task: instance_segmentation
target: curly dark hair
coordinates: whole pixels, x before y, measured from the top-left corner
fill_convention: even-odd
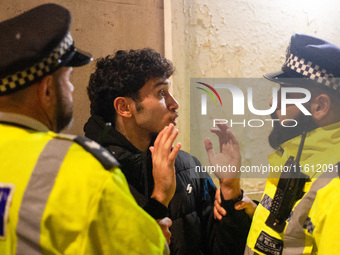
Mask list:
[[[105,121],[115,123],[116,113],[113,103],[117,97],[129,97],[138,103],[140,100],[139,95],[139,91],[150,79],[159,78],[169,78],[174,72],[174,68],[172,62],[163,57],[157,51],[147,48],[127,51],[121,50],[117,51],[114,56],[113,54],[97,60],[95,72],[91,74],[89,84],[87,88],[88,95],[91,102],[91,115],[97,115],[102,117]]]

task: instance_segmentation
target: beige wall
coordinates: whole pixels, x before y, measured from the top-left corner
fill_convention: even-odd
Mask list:
[[[304,33],[320,37],[340,46],[340,28],[339,24],[340,10],[340,2],[336,0],[313,1],[307,0],[270,0],[173,0],[172,5],[172,46],[173,58],[177,71],[174,77],[174,94],[181,102],[179,123],[180,135],[179,139],[183,142],[184,148],[188,150],[190,146],[190,125],[195,124],[190,121],[190,78],[238,78],[261,77],[263,73],[278,70],[283,62],[286,48],[292,34],[297,33]],[[261,162],[266,162],[266,154],[271,151],[266,141],[270,129],[245,131],[242,127],[233,130],[239,139],[244,163],[249,165]],[[249,192],[260,192],[264,186],[264,180],[244,180],[244,188]],[[264,86],[258,95],[257,102],[266,106],[270,99],[269,86]],[[203,164],[208,164],[205,153],[197,155]],[[231,101],[229,105],[223,105],[226,109],[226,119],[232,116],[227,108],[231,108]],[[215,145],[218,139],[214,139]],[[207,137],[209,132],[207,127]]]
[[[12,17],[38,5],[45,3],[53,2],[61,5],[71,10],[72,16],[71,33],[75,41],[75,45],[81,49],[92,53],[94,59],[111,54],[116,50],[123,49],[127,50],[148,47],[153,48],[164,54],[163,0],[53,0],[0,0],[0,21]],[[75,86],[74,99],[74,123],[72,128],[68,132],[81,135],[83,134],[82,128],[89,116],[89,102],[86,90],[90,74],[94,69],[94,62],[84,67],[74,69],[73,82]]]
[[[338,25],[340,14],[340,2],[336,0],[313,1],[307,0],[289,0],[285,1],[277,0],[268,1],[263,0],[172,0],[172,55],[177,71],[174,77],[174,93],[181,103],[180,112],[180,127],[185,148],[189,148],[189,141],[188,130],[190,126],[189,112],[190,104],[189,86],[190,78],[212,78],[237,78],[262,77],[262,73],[279,69],[284,59],[285,51],[291,35],[295,33],[304,33],[314,35],[330,41],[340,46],[340,29]]]

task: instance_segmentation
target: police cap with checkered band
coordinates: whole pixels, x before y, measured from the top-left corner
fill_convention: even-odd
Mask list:
[[[291,38],[290,44],[287,49],[286,59],[280,71],[264,74],[264,77],[270,80],[281,84],[282,85],[290,85],[304,87],[308,87],[311,85],[321,86],[332,91],[336,91],[340,93],[340,48],[324,40],[311,36],[303,34],[294,34]]]
[[[81,51],[74,46],[73,40],[69,31],[71,20],[71,15],[69,11],[63,7],[55,4],[44,4],[11,19],[6,20],[0,23],[0,96],[8,94],[35,83],[45,76],[54,72],[59,68],[63,66],[81,66],[89,63],[92,59],[91,54]]]

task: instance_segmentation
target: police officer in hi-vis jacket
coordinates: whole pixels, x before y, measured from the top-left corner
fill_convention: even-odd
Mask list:
[[[280,71],[265,74],[264,77],[274,82],[279,83],[278,100],[286,87],[304,89],[310,92],[310,99],[299,107],[294,104],[288,104],[284,113],[280,101],[272,117],[277,120],[269,137],[269,143],[276,151],[267,157],[270,165],[279,169],[290,169],[281,173],[273,172],[269,174],[261,201],[257,207],[248,197],[238,197],[241,192],[239,178],[220,178],[222,195],[217,201],[215,209],[215,217],[221,220],[220,234],[228,230],[225,221],[234,222],[231,218],[240,213],[242,208],[253,219],[246,244],[245,254],[271,254],[275,255],[314,254],[323,255],[340,254],[340,244],[338,235],[340,227],[340,182],[339,178],[340,144],[340,48],[321,39],[303,34],[295,34],[291,38],[287,51],[286,59]],[[215,132],[220,138],[222,151],[218,154],[219,159],[213,153],[212,144],[209,139],[205,141],[209,157],[211,163],[215,163],[222,158],[228,158],[233,164],[240,168],[240,152],[238,143],[229,128],[223,125]],[[292,102],[301,101],[308,93],[287,93],[287,98]],[[285,127],[280,124],[283,119],[291,119],[292,127]],[[307,110],[309,114],[301,112],[301,106]],[[221,248],[225,244],[220,242]]]

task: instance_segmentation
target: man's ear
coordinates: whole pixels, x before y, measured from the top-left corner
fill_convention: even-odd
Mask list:
[[[125,97],[117,97],[114,101],[114,107],[118,115],[122,116],[123,117],[130,118],[132,115],[131,108],[131,104],[133,100],[129,98]]]
[[[39,100],[43,107],[46,108],[46,107],[49,108],[55,104],[56,98],[56,89],[53,83],[53,78],[51,75],[47,75],[39,82],[38,87],[38,92],[37,90]]]
[[[312,98],[311,109],[312,116],[315,122],[321,124],[329,119],[331,112],[331,101],[330,97],[326,94],[320,94],[313,99]]]

